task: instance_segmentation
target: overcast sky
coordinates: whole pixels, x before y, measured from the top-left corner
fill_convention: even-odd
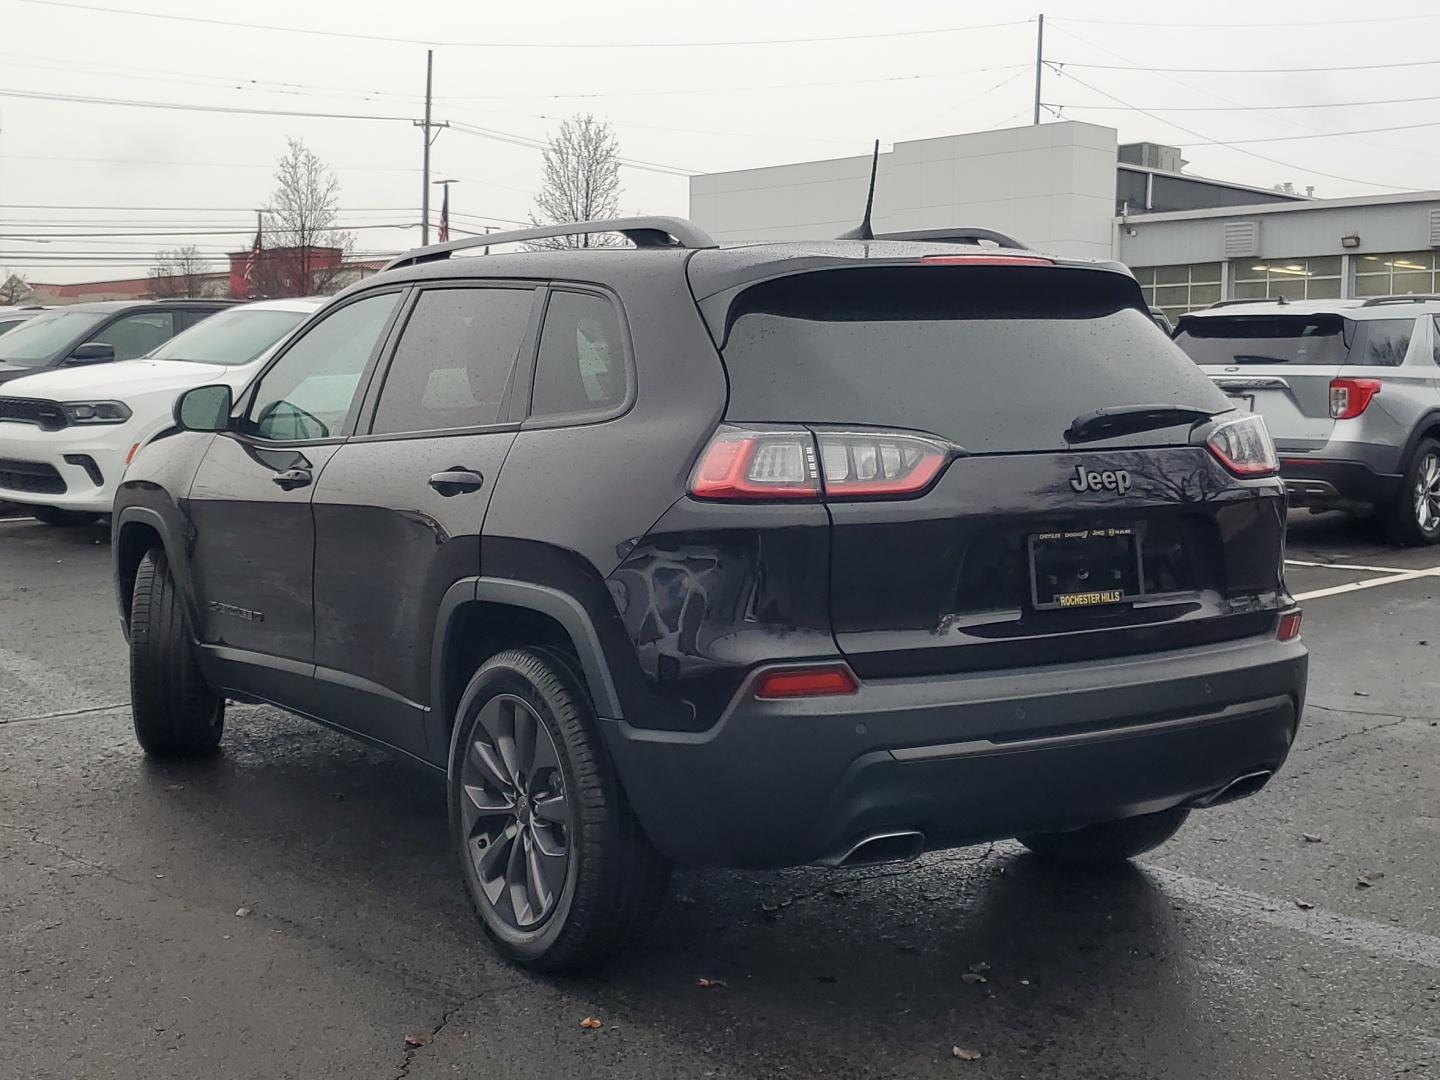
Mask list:
[[[1033,97],[1037,5],[949,0],[728,0],[723,4],[638,0],[545,0],[541,2],[270,0],[225,5],[179,0],[0,0],[0,271],[20,271],[36,282],[144,276],[155,249],[195,243],[209,256],[247,247],[287,136],[301,138],[339,175],[344,226],[357,230],[359,252],[390,252],[419,243],[421,133],[410,121],[421,116],[427,43],[435,48],[434,118],[454,124],[434,142],[433,177],[452,178],[452,227],[458,232],[524,220],[540,175],[539,141],[577,110],[591,112],[615,126],[624,158],[622,208],[628,212],[686,214],[689,174],[868,152],[870,145],[1030,123]],[[1190,172],[1264,186],[1290,181],[1328,198],[1440,186],[1440,4],[1433,0],[1312,0],[1302,5],[1219,0],[1186,4],[1108,0],[1045,0],[1045,56],[1062,70],[1044,72],[1045,115],[1115,126],[1121,141],[1155,140],[1183,146]],[[265,111],[347,114],[381,119],[263,115]],[[120,99],[149,107],[53,98]],[[259,115],[205,111],[216,108],[261,110]]]

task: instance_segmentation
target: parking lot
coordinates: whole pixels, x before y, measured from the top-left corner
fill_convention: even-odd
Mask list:
[[[1309,707],[1288,767],[1258,798],[1195,815],[1176,840],[1121,874],[1062,876],[1042,870],[1010,843],[861,871],[678,872],[659,932],[603,975],[545,980],[496,961],[474,920],[447,847],[443,782],[273,709],[233,705],[223,755],[200,765],[147,764],[129,731],[125,653],[113,606],[107,529],[55,530],[19,516],[0,520],[0,1041],[4,1075],[20,1077],[797,1077],[1382,1077],[1440,1073],[1440,619],[1440,551],[1387,548],[1370,525],[1337,515],[1292,516],[1288,571],[1312,654]]]

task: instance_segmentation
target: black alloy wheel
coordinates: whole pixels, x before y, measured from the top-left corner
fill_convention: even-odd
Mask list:
[[[496,915],[517,931],[532,931],[554,912],[566,882],[574,827],[572,811],[556,744],[534,709],[518,695],[503,693],[491,698],[479,712],[461,769],[461,822],[471,863],[480,886]]]

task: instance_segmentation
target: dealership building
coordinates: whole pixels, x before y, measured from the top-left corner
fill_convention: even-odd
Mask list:
[[[1440,293],[1440,191],[1322,200],[1294,190],[1271,190],[1189,175],[1178,148],[1149,143],[1119,145],[1115,129],[1076,122],[1055,123],[903,142],[879,157],[873,216],[875,233],[977,226],[997,230],[1055,254],[1120,260],[1132,268],[1151,303],[1174,317],[1224,299],[1364,297],[1397,293]],[[860,156],[693,176],[690,185],[690,218],[721,242],[831,239],[859,223],[865,203],[872,158]]]

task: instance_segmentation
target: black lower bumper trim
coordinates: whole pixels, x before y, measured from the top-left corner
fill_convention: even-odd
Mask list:
[[[1366,504],[1385,504],[1398,494],[1402,478],[1398,475],[1380,473],[1364,462],[1337,460],[1310,460],[1281,457],[1281,474],[1291,506],[1326,506],[1351,503]]]

